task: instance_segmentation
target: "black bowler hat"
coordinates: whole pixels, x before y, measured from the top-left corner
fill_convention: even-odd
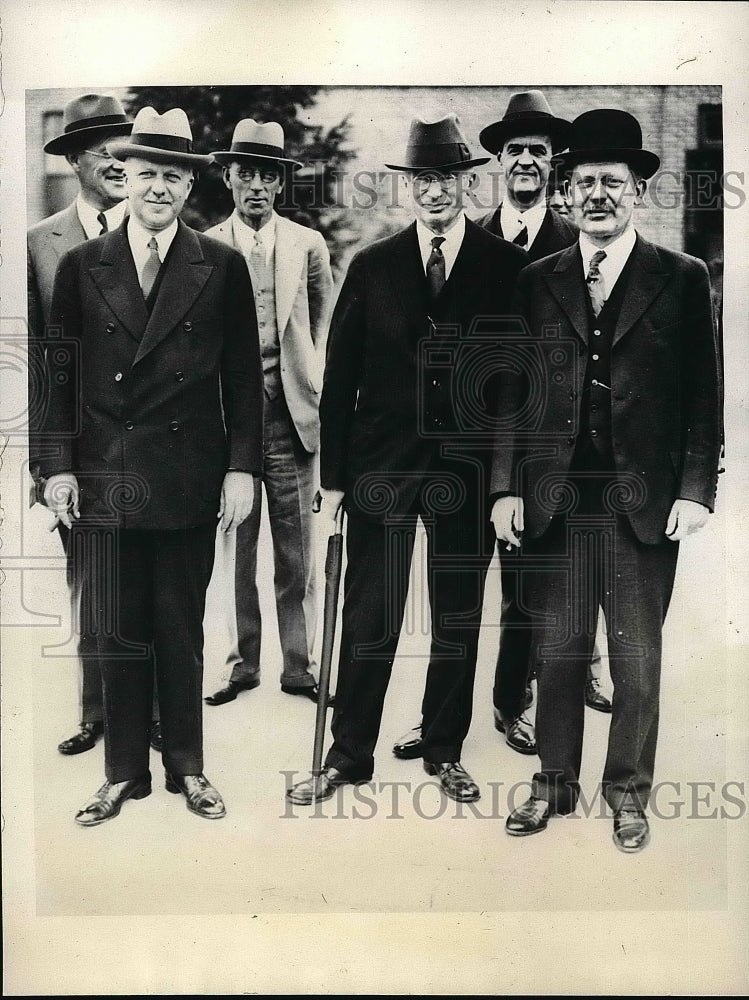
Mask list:
[[[83,149],[90,142],[95,142],[108,137],[130,134],[132,123],[127,117],[120,102],[114,96],[95,94],[86,94],[72,100],[65,105],[63,112],[63,133],[48,141],[43,148],[45,152],[57,155],[64,155]]]
[[[414,118],[411,123],[406,151],[404,164],[395,165],[390,163],[384,164],[390,169],[408,172],[419,172],[432,169],[452,172],[468,170],[489,161],[489,157],[472,158],[456,114],[451,114],[435,122],[427,122],[419,118]]]
[[[489,125],[482,130],[479,136],[480,143],[486,149],[495,154],[500,153],[508,139],[524,135],[547,135],[551,138],[553,152],[558,152],[567,146],[570,127],[569,121],[555,117],[543,93],[539,90],[532,90],[525,92],[519,92],[511,95],[503,118],[499,121]]]
[[[247,159],[268,161],[295,169],[304,165],[300,162],[285,156],[284,149],[285,139],[282,126],[276,122],[260,123],[252,119],[243,119],[235,126],[230,150],[212,153],[213,161],[223,165],[229,165],[232,161],[240,162]]]
[[[642,131],[638,120],[626,111],[614,109],[596,109],[581,114],[572,123],[568,150],[553,158],[554,165],[559,165],[566,174],[579,163],[612,162],[624,162],[646,180],[660,167],[660,158],[654,153],[642,148]]]

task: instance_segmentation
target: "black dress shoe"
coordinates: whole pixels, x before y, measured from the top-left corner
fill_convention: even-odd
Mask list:
[[[292,686],[281,684],[281,688],[282,692],[292,695],[305,697],[315,703],[319,701],[319,688],[317,684],[302,687]],[[328,706],[333,706],[335,702],[335,694],[329,694],[327,702]]]
[[[480,791],[477,785],[459,762],[433,763],[424,761],[424,770],[429,774],[437,776],[440,782],[442,789],[447,796],[457,801],[464,802],[475,801],[480,798]]]
[[[219,689],[211,695],[205,697],[204,700],[208,705],[215,706],[221,705],[235,700],[239,692],[252,690],[260,685],[260,678],[255,678],[249,681],[240,682],[229,680],[224,687]]]
[[[358,784],[368,781],[370,777],[352,777],[334,767],[326,765],[322,769],[319,776],[311,776],[287,789],[286,796],[292,803],[300,805],[308,805],[330,798],[339,786],[347,784]]]
[[[422,731],[422,724],[419,724],[409,731],[395,742],[392,749],[393,754],[400,759],[415,759],[421,757],[423,752]]]
[[[64,755],[75,755],[92,749],[95,745],[99,736],[103,735],[103,723],[99,722],[93,723],[81,723],[78,732],[58,745],[58,751]]]
[[[625,807],[615,813],[612,838],[616,847],[624,853],[634,853],[640,851],[649,843],[650,837],[649,824],[644,812],[633,807]]]
[[[599,681],[597,678],[589,678],[586,683],[585,690],[585,704],[590,708],[603,713],[612,713],[612,704],[608,697],[604,694]]]
[[[507,833],[512,836],[526,836],[540,832],[546,828],[551,812],[551,807],[547,800],[531,796],[525,803],[511,812],[506,821],[505,828]]]
[[[150,744],[153,749],[158,752],[161,752],[163,748],[163,740],[160,721],[153,721],[150,731]]]
[[[532,755],[537,753],[537,748],[534,725],[522,714],[511,720],[507,721],[503,720],[498,710],[495,707],[494,712],[495,729],[505,734],[505,741],[509,747],[521,754]]]
[[[123,803],[128,799],[141,799],[151,794],[151,775],[148,773],[140,777],[117,783],[105,782],[90,800],[88,800],[75,816],[75,822],[79,825],[86,827],[96,826],[118,815]]]
[[[185,797],[187,809],[202,818],[213,819],[223,818],[226,814],[225,805],[219,793],[208,781],[203,774],[193,775],[174,775],[169,772],[165,772],[165,786],[167,791],[174,794],[182,793]]]

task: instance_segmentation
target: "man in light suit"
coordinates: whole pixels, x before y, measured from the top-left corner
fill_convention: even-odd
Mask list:
[[[217,515],[223,530],[231,531],[249,515],[261,459],[262,415],[261,367],[251,282],[239,253],[186,227],[177,219],[191,188],[195,169],[209,165],[210,158],[193,153],[191,130],[185,113],[177,108],[160,115],[146,107],[137,114],[130,138],[109,143],[109,151],[124,162],[130,215],[118,229],[69,251],[60,262],[55,281],[50,317],[70,349],[49,354],[50,399],[44,429],[49,445],[41,465],[47,503],[69,528],[75,557],[88,561],[92,596],[89,612],[96,635],[103,679],[106,782],[75,816],[79,826],[95,826],[116,816],[127,799],[141,799],[152,792],[148,753],[154,666],[157,673],[167,791],[184,794],[189,811],[210,820],[225,816],[224,802],[203,774],[202,721],[203,616],[206,590],[212,569]]]
[[[69,101],[63,112],[63,132],[49,141],[43,149],[46,153],[65,157],[75,173],[80,188],[76,199],[65,209],[31,227],[27,235],[27,273],[29,344],[29,440],[30,468],[35,481],[34,501],[42,501],[44,484],[38,480],[40,374],[44,369],[46,331],[49,320],[54,278],[60,260],[67,251],[120,225],[126,213],[125,185],[122,165],[106,151],[107,141],[130,133],[132,125],[118,100],[109,95],[87,94]],[[78,648],[81,674],[80,693],[80,721],[78,730],[58,745],[59,752],[66,755],[82,753],[92,748],[103,732],[101,677],[94,637],[80,630],[80,602],[87,587],[86,579],[77,578],[69,562],[68,575],[73,620],[78,622]],[[63,546],[67,552],[68,530],[59,520],[56,524]],[[160,749],[159,722],[154,722],[151,741],[155,749]],[[156,705],[153,719],[159,718]]]
[[[352,260],[331,321],[321,408],[321,478],[324,508],[333,516],[343,502],[347,510],[347,563],[337,693],[332,725],[333,740],[322,775],[289,789],[290,800],[304,805],[333,794],[337,786],[371,778],[384,700],[403,620],[418,517],[427,533],[428,590],[432,616],[432,644],[423,703],[422,754],[426,771],[436,776],[445,795],[459,801],[474,801],[480,789],[459,761],[471,718],[473,686],[485,578],[495,542],[481,485],[488,483],[493,401],[493,368],[518,274],[528,259],[523,251],[465,219],[463,195],[475,181],[473,167],[487,160],[472,157],[454,114],[434,122],[413,120],[404,161],[388,167],[406,174],[416,221],[405,229],[360,251]]]
[[[283,661],[280,680],[282,692],[318,700],[313,653],[318,604],[312,524],[312,506],[316,487],[319,440],[319,397],[332,286],[328,249],[321,234],[283,218],[274,211],[274,202],[282,189],[286,172],[302,165],[284,156],[284,135],[281,125],[245,119],[236,124],[230,150],[213,153],[214,160],[222,165],[225,185],[233,194],[235,213],[205,233],[239,250],[245,258],[253,282],[263,365],[264,389],[264,453],[262,478],[267,498],[274,553],[276,606]],[[239,692],[252,689],[260,683],[261,623],[256,577],[261,508],[260,479],[251,516],[235,533],[217,535],[217,570],[225,579],[228,638],[228,682],[204,700],[211,706],[233,701]]]
[[[603,108],[580,115],[572,125],[568,152],[558,159],[568,176],[567,197],[580,230],[579,244],[528,266],[518,284],[517,306],[527,325],[527,372],[509,377],[504,398],[516,418],[507,434],[497,437],[492,479],[493,521],[500,540],[523,549],[522,593],[533,616],[538,676],[537,729],[541,767],[534,777],[531,798],[507,817],[506,832],[517,837],[545,830],[550,816],[574,811],[578,797],[585,707],[584,690],[600,605],[605,614],[614,697],[602,793],[614,814],[613,841],[620,851],[631,853],[645,848],[650,836],[646,810],[652,787],[658,728],[662,627],[673,587],[679,541],[704,525],[714,505],[721,439],[719,360],[707,269],[703,261],[650,244],[635,231],[632,217],[660,160],[643,148],[640,124],[627,112]]]

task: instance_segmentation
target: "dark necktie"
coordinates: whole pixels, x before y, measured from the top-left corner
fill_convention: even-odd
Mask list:
[[[528,232],[527,228],[524,224],[521,229],[516,236],[512,241],[513,244],[517,245],[522,248],[525,248],[528,244]]]
[[[141,285],[143,292],[144,298],[147,299],[152,289],[160,268],[161,264],[158,252],[158,245],[155,237],[152,237],[147,244],[150,254],[144,266],[141,278]]]
[[[108,232],[108,226],[106,217],[103,211],[97,214],[97,220],[100,225],[100,231],[98,235],[100,236]]]
[[[599,266],[607,255],[604,251],[598,251],[592,256],[586,281],[594,314],[597,317],[600,313],[604,305],[606,298],[606,290],[604,280],[599,270]]]
[[[426,274],[430,291],[430,295],[433,300],[437,298],[445,284],[446,280],[445,261],[441,246],[445,241],[445,237],[435,237],[431,239],[432,250],[426,264]]]

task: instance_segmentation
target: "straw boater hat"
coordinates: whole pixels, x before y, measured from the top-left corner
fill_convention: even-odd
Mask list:
[[[582,114],[575,119],[571,126],[568,151],[554,158],[553,162],[568,174],[578,163],[613,162],[624,162],[647,180],[660,167],[660,158],[654,153],[642,148],[642,132],[639,122],[628,112],[615,109],[595,109]]]
[[[113,96],[94,94],[86,94],[72,100],[65,105],[63,112],[63,133],[47,142],[43,148],[46,153],[64,155],[84,149],[89,142],[97,142],[109,136],[128,135],[132,128],[132,122],[128,119],[120,102]]]
[[[245,159],[269,161],[284,167],[298,168],[304,165],[299,161],[284,156],[285,137],[282,126],[276,122],[260,123],[252,119],[243,119],[235,126],[230,150],[212,153],[213,160],[222,165],[228,165],[235,161],[240,162]]]
[[[495,154],[500,154],[507,140],[515,136],[530,135],[547,135],[551,138],[553,151],[558,152],[567,146],[570,122],[554,116],[544,94],[539,90],[532,90],[525,92],[519,92],[511,95],[503,118],[499,121],[489,125],[482,130],[479,136],[479,141],[484,148]]]
[[[145,107],[138,112],[134,121],[129,139],[117,140],[107,144],[108,151],[117,159],[124,160],[130,157],[138,157],[154,163],[179,163],[196,169],[206,167],[210,164],[210,156],[193,153],[191,128],[185,112],[178,108],[170,109],[162,115],[157,113],[153,107]]]
[[[434,122],[427,122],[419,118],[414,118],[411,123],[405,157],[405,163],[396,165],[389,163],[384,164],[390,169],[408,172],[419,172],[432,169],[451,172],[468,170],[489,161],[489,157],[472,158],[470,151],[456,115],[450,114]]]

